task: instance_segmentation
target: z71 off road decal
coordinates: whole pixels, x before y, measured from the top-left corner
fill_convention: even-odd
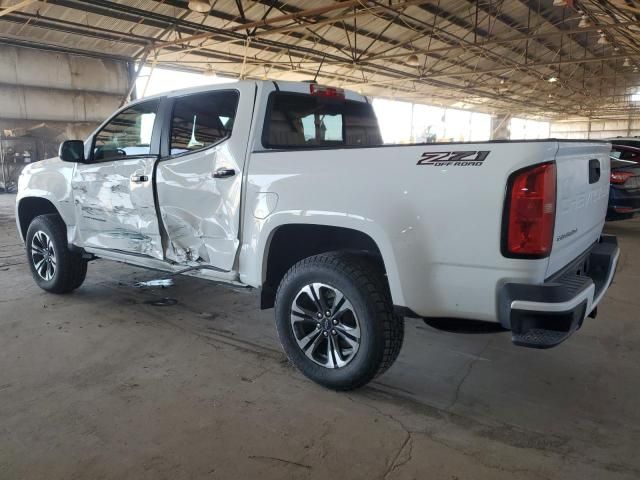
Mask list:
[[[454,151],[452,152],[424,152],[416,165],[437,166],[481,166],[491,151]]]

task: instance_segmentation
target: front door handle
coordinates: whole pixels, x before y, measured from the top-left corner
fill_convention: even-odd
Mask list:
[[[226,178],[234,176],[237,172],[233,169],[223,167],[216,170],[212,173],[213,178]]]
[[[131,182],[136,183],[143,183],[148,181],[148,176],[144,175],[139,175],[135,174],[130,177]]]

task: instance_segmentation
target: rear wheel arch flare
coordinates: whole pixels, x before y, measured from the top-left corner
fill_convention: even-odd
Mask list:
[[[303,259],[318,254],[334,251],[347,251],[371,257],[382,273],[386,273],[385,265],[380,249],[375,241],[369,235],[358,230],[348,228],[317,224],[288,224],[277,227],[271,234],[266,244],[262,267],[262,285],[261,308],[271,308],[275,298],[275,294],[279,284],[286,273],[294,264]]]

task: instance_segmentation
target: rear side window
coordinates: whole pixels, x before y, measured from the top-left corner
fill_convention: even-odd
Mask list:
[[[231,136],[239,97],[237,91],[218,91],[201,93],[178,98],[175,101],[171,123],[170,151],[171,155],[207,148]]]
[[[635,169],[640,168],[640,166],[638,162],[631,160],[620,160],[612,159],[611,162],[611,169],[626,169],[633,168]]]
[[[627,150],[620,152],[619,158],[622,160],[628,160],[637,162],[640,161],[640,150],[636,152],[637,151],[632,151]]]
[[[328,100],[304,94],[275,92],[270,97],[263,135],[263,146],[273,148],[304,148],[382,145],[382,140],[377,121],[372,107],[368,103],[342,100]]]
[[[613,159],[628,160],[634,162],[640,162],[640,149],[628,149],[616,148],[615,145],[610,153],[610,157]]]

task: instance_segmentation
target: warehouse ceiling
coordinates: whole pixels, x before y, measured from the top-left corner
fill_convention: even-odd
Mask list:
[[[184,0],[17,0],[0,2],[0,42],[145,62],[151,66],[193,70],[237,78],[260,78],[306,80],[317,78],[319,82],[354,89],[369,95],[497,113],[554,118],[573,116],[609,117],[630,115],[639,105],[631,99],[640,88],[640,0],[583,1],[559,0],[399,0],[285,1],[263,0],[191,0],[192,7],[207,6],[205,14],[192,10]]]

